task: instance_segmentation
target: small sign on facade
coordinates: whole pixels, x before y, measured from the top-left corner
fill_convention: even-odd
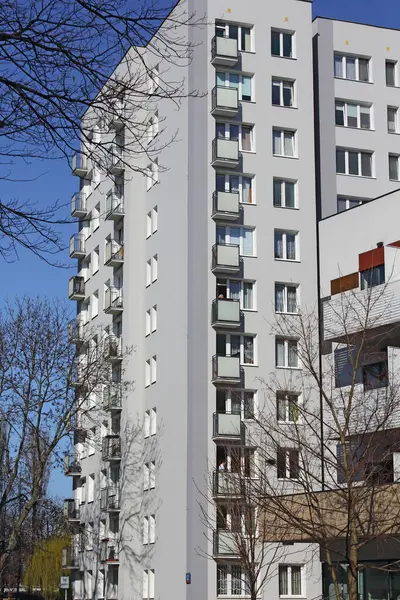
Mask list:
[[[61,576],[60,579],[60,589],[69,589],[69,576]]]

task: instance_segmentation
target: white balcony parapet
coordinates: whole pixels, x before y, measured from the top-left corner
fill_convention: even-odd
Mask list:
[[[233,117],[237,114],[239,107],[238,89],[237,88],[221,86],[216,86],[212,91],[212,109],[211,111],[213,115],[217,115],[229,117]]]
[[[238,43],[236,39],[223,36],[215,36],[212,40],[212,55],[211,60],[212,64],[218,64],[228,66],[233,66],[237,63],[239,58]]]

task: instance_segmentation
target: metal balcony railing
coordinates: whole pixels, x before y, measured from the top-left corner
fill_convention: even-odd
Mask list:
[[[235,556],[239,554],[240,547],[243,542],[242,536],[238,535],[231,531],[227,530],[218,530],[213,532],[213,556]]]
[[[238,113],[239,107],[239,101],[238,90],[237,88],[221,86],[215,86],[212,91],[212,109],[211,111],[213,115],[217,115],[229,117],[234,117]]]
[[[81,461],[79,455],[75,453],[76,454],[72,454],[64,456],[64,475],[69,476],[80,475],[82,471]]]
[[[240,413],[214,413],[213,418],[213,436],[214,440],[221,438],[223,441],[227,439],[237,441],[244,439],[244,425],[242,421]]]
[[[105,216],[106,220],[116,220],[122,218],[124,215],[124,199],[120,196],[113,192],[106,195],[106,209]]]
[[[70,258],[82,258],[86,256],[85,248],[86,244],[85,243],[85,234],[73,234],[70,239]]]
[[[114,240],[109,240],[106,245],[105,260],[105,264],[109,266],[118,266],[124,263],[124,246],[118,242]]]
[[[83,322],[78,319],[72,319],[68,324],[68,339],[69,343],[74,344],[81,344],[84,340],[84,327]]]
[[[113,174],[118,174],[122,173],[124,169],[123,152],[122,147],[116,144],[112,144],[108,149],[108,170]]]
[[[241,324],[241,320],[240,301],[235,299],[224,299],[218,298],[212,301],[211,322],[212,326],[219,327],[238,328]]]
[[[72,276],[69,280],[69,299],[76,300],[80,301],[85,299],[85,285],[84,278],[80,276]]]
[[[101,542],[100,559],[101,562],[111,563],[118,564],[119,562],[119,558],[118,545],[116,541],[107,539]]]
[[[62,569],[79,569],[79,554],[78,547],[70,547],[68,548],[62,548]]]
[[[234,220],[238,219],[240,215],[239,192],[215,191],[213,194],[213,207],[212,218],[226,220]]]
[[[216,498],[237,498],[243,495],[244,491],[243,487],[244,483],[243,477],[239,473],[222,470],[218,470],[214,472],[213,481],[213,496]]]
[[[108,411],[113,410],[121,410],[122,406],[122,388],[120,384],[109,384],[104,388],[103,393],[103,406],[104,410]]]
[[[102,511],[111,512],[116,512],[120,510],[120,495],[118,486],[110,486],[101,490],[100,503],[100,507]]]
[[[227,272],[236,273],[240,271],[240,264],[239,245],[220,243],[213,245],[212,252],[212,270],[214,273],[223,272]]]
[[[79,218],[87,216],[87,207],[86,194],[83,192],[77,192],[72,196],[71,203],[71,215],[74,217],[79,217]]]
[[[88,171],[88,161],[86,155],[80,152],[76,152],[72,158],[72,174],[80,177],[84,177]]]
[[[80,521],[80,504],[78,500],[72,499],[66,499],[64,502],[64,518],[69,521]]]
[[[215,383],[229,383],[236,384],[241,382],[242,378],[242,370],[240,366],[240,360],[238,356],[214,355],[212,359],[212,381]]]
[[[122,288],[111,287],[106,289],[105,296],[105,307],[104,309],[106,313],[115,314],[122,312],[123,308],[123,292]]]
[[[239,141],[236,139],[230,139],[222,137],[216,137],[212,143],[212,166],[226,168],[235,168],[239,166],[240,159],[239,152]]]
[[[119,435],[115,434],[106,436],[103,440],[102,447],[102,457],[103,461],[107,461],[120,460],[121,458],[121,439]]]
[[[105,341],[105,355],[106,359],[112,362],[116,362],[122,360],[122,339],[120,336],[110,335]]]
[[[216,64],[228,66],[233,66],[237,63],[239,58],[238,41],[235,39],[223,36],[216,36],[212,39],[211,56],[211,60],[212,64]]]

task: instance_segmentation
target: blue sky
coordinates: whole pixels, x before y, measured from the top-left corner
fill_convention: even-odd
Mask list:
[[[0,289],[0,307],[5,299],[26,294],[61,298],[65,300],[67,296],[67,283],[75,265],[69,260],[67,250],[60,259],[71,265],[71,270],[59,269],[47,265],[26,251],[21,251],[19,260],[10,264],[1,262],[1,271],[3,284]],[[35,180],[24,183],[1,183],[1,197],[11,197],[27,198],[41,205],[48,205],[57,200],[63,204],[67,203],[63,216],[69,215],[69,200],[78,186],[78,181],[70,175],[70,167],[63,161],[43,161],[33,165],[21,164],[21,172],[25,179],[31,178]],[[318,0],[314,0],[313,11],[315,16],[324,16],[400,28],[400,15],[399,0]],[[70,495],[71,483],[60,472],[53,475],[52,488],[57,495]],[[63,226],[62,231],[66,246],[73,230],[73,226]],[[76,307],[71,306],[71,311]]]

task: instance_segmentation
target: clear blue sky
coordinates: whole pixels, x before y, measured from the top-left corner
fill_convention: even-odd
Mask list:
[[[20,260],[11,264],[0,263],[3,284],[0,289],[0,307],[6,297],[11,298],[25,294],[62,298],[64,301],[67,296],[67,282],[72,271],[50,267],[26,251],[21,251]],[[27,197],[41,205],[48,205],[57,200],[67,204],[78,185],[78,179],[71,177],[69,166],[63,161],[44,161],[33,166],[21,164],[21,171],[24,178],[38,178],[30,183],[17,183],[9,184],[1,182],[0,192],[2,196],[13,197]],[[400,28],[400,11],[399,0],[314,0],[313,11],[315,16],[323,16],[369,23],[389,27]],[[52,488],[58,496],[70,495],[71,482],[60,473],[54,473],[52,480]],[[63,226],[63,234],[66,246],[73,229],[71,226]],[[68,262],[67,250],[60,260]],[[69,213],[68,206],[64,212],[64,216]],[[75,263],[69,261],[72,270]]]

